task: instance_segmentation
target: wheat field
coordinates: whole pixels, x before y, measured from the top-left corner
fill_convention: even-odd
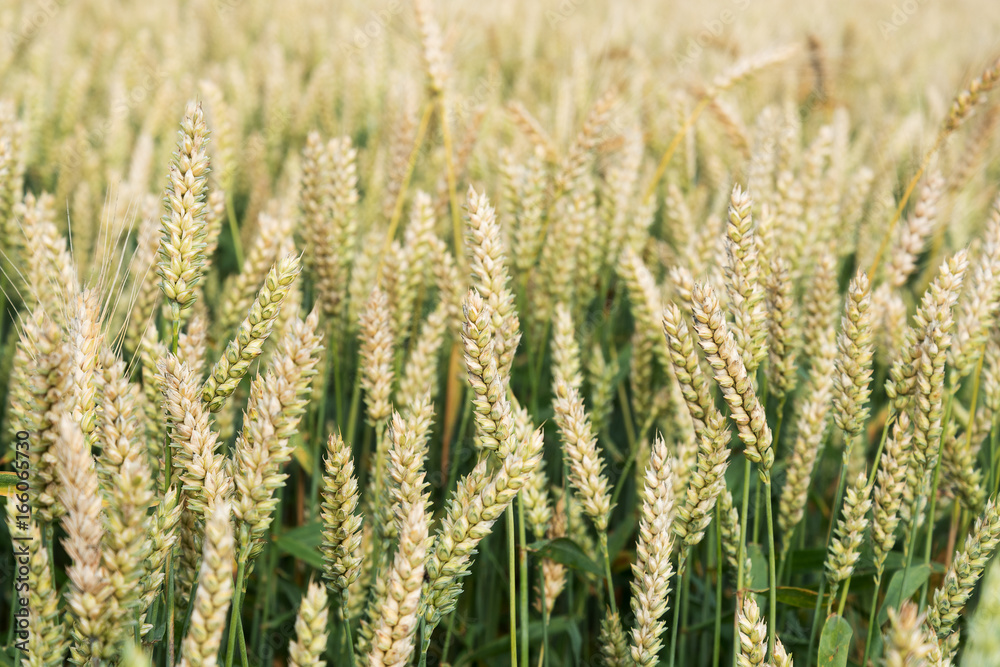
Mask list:
[[[456,0],[35,0],[0,5],[0,485],[6,517],[0,533],[0,664],[14,666],[461,666],[924,667],[1000,665],[1000,455],[1000,42],[1000,17],[987,1],[814,4],[775,0],[460,3]]]

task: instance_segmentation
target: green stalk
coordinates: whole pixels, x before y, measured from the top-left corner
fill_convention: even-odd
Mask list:
[[[994,415],[992,422],[990,433],[991,472],[993,479],[993,495],[997,495],[1000,490],[1000,457],[1000,447],[998,447],[998,421],[1000,421],[1000,415]]]
[[[540,584],[543,620],[543,625],[542,629],[543,635],[543,644],[541,653],[539,657],[538,667],[548,667],[549,661],[548,623],[549,619],[544,581]],[[543,578],[542,567],[539,563],[539,570],[540,582]]]
[[[609,599],[609,603],[612,613],[617,614],[617,609],[610,564],[610,560],[607,541],[607,535],[605,533],[600,535],[600,544],[604,561],[606,582]]]
[[[353,637],[349,618],[346,591],[341,594],[341,602],[343,627],[348,647],[350,660],[349,664],[353,667],[355,664],[355,657]],[[423,627],[423,619],[421,619],[421,627]]]
[[[868,273],[869,276],[875,276],[881,260],[891,241],[894,237],[895,229],[901,217],[902,213],[920,178],[929,165],[933,156],[941,146],[950,132],[946,127],[942,127],[932,147],[925,155],[918,170],[911,178],[898,204],[893,217],[890,222]]]
[[[909,520],[910,532],[909,539],[905,547],[905,551],[906,557],[899,591],[896,604],[897,607],[902,604],[902,592],[905,588],[905,584],[912,561],[913,554],[916,548],[917,534],[917,529],[916,524],[917,514],[915,513]],[[919,498],[916,506],[919,507]]]
[[[341,341],[330,342],[330,366],[332,370],[334,387],[335,411],[338,429],[342,428],[344,422],[343,387],[341,356]],[[331,333],[328,337],[328,341],[333,341],[333,335],[334,327],[331,327]],[[328,390],[329,384],[329,376],[326,381]]]
[[[794,535],[795,532],[793,528],[793,531],[785,536],[785,542],[781,551],[778,569],[778,582],[784,582],[787,563],[789,558],[789,554],[791,547],[791,539]]]
[[[690,591],[691,577],[686,573],[682,578],[681,585],[683,589],[681,615],[681,625],[683,629],[680,635],[679,651],[681,655],[688,655],[688,651],[687,647],[688,639],[694,629],[689,624]],[[692,569],[688,566],[687,570]],[[689,561],[691,560],[689,555]]]
[[[361,364],[358,364],[354,381],[350,408],[348,418],[348,424],[345,436],[345,441],[349,444],[353,444],[359,410],[360,398],[360,382],[362,370]]]
[[[678,630],[681,616],[680,612],[683,590],[683,581],[679,581],[677,586],[674,610],[674,619],[671,630],[671,639],[669,653],[669,667],[674,667],[676,650],[678,641]],[[678,572],[682,580],[688,576],[687,560],[690,553],[690,548],[682,548],[679,557],[678,568]]]
[[[449,652],[450,644],[452,639],[456,614],[454,613],[450,613],[448,619],[448,623],[446,629],[445,641],[439,659],[442,664],[447,661],[447,656]]]
[[[267,552],[267,575],[260,624],[258,631],[258,637],[257,652],[260,653],[263,647],[264,630],[268,623],[276,587],[275,583],[277,563],[277,550],[270,540],[266,546]],[[278,511],[278,516],[281,516],[281,504],[279,504]]]
[[[434,100],[430,100],[425,105],[418,127],[414,142],[404,173],[400,189],[397,195],[392,212],[384,246],[381,255],[382,259],[379,263],[376,274],[376,283],[381,279],[384,262],[399,225],[408,187],[412,177],[414,169],[430,120],[434,107]],[[459,254],[456,259],[460,264],[464,264],[463,255]]]
[[[780,457],[780,453],[778,450],[779,443],[781,442],[781,434],[784,418],[787,395],[781,397],[777,410],[777,423],[774,432],[774,441],[773,445],[776,459]]]
[[[876,480],[881,458],[887,438],[887,435],[891,425],[894,421],[896,416],[894,408],[890,405],[889,410],[884,425],[879,443],[871,470],[875,471],[871,476],[865,489],[869,492],[874,485]]]
[[[628,478],[628,474],[631,467],[634,464],[637,453],[636,448],[632,448],[624,464],[620,475],[618,481],[612,494],[611,505],[613,507],[617,506],[618,499],[623,489]]]
[[[42,534],[43,544],[47,550],[48,555],[50,576],[53,580],[53,586],[55,581],[54,552],[54,527],[52,523],[46,522],[42,522]],[[169,560],[169,551],[168,558]]]
[[[749,490],[751,478],[751,461],[745,458],[741,513],[741,537],[738,554],[737,594],[736,598],[737,610],[741,609],[744,592],[744,565],[746,557],[747,529],[747,514],[749,502]],[[740,648],[738,641],[733,641],[733,666],[737,664]],[[734,614],[734,632],[738,631],[736,626],[738,614]]]
[[[519,550],[519,582],[521,625],[521,667],[528,667],[530,642],[528,622],[529,616],[529,607],[528,592],[529,584],[528,573],[526,528],[524,515],[523,496],[518,493],[518,528]]]
[[[715,521],[716,527],[716,588],[715,611],[715,621],[713,641],[713,648],[712,667],[718,667],[720,663],[721,651],[721,625],[722,615],[721,611],[722,603],[723,585],[722,572],[723,554],[722,550],[721,511],[717,502],[715,507],[716,517]]]
[[[843,584],[838,605],[838,609],[837,614],[842,616],[846,605],[846,600],[850,586],[852,578],[850,575]]]
[[[180,638],[186,637],[189,629],[194,606],[193,602],[198,590],[198,582],[196,578],[189,595],[189,599],[191,602],[188,606],[184,622],[181,627]],[[136,627],[138,633],[138,628],[139,624],[137,623]]]
[[[508,550],[509,595],[510,645],[511,650],[510,659],[511,667],[517,667],[517,628],[516,624],[517,604],[515,549],[515,532],[513,508],[508,507],[506,514]]]
[[[618,396],[622,411],[623,421],[630,450],[634,451],[637,435],[635,431],[634,420],[632,415],[629,401],[623,382],[618,382]],[[618,356],[616,348],[612,346],[610,352],[612,362],[617,368],[618,364]]]
[[[238,616],[236,620],[239,639],[239,645],[242,667],[250,667],[248,655],[246,646],[246,642],[242,625],[242,617]]]
[[[824,548],[824,553],[828,552],[845,490],[846,486],[846,471],[853,440],[846,442],[839,474],[839,479],[835,501],[831,509],[831,520]],[[808,664],[811,659],[813,647],[815,646],[816,634],[818,628],[823,596],[826,586],[826,575],[821,572],[821,579],[810,632],[810,638],[806,655]]]
[[[547,343],[549,336],[551,324],[551,321],[547,321],[543,324],[542,335],[539,339],[539,344],[538,353],[534,370],[534,374],[538,379],[539,384],[538,385],[540,388],[541,382],[540,381],[544,362],[546,355]]]
[[[761,490],[762,484],[759,479],[754,482],[754,516],[752,536],[753,543],[759,543],[759,532],[761,509]]]
[[[762,480],[758,478],[755,482],[754,516],[753,529],[753,543],[759,543],[759,532],[761,509],[761,494]],[[766,417],[769,395],[767,379],[767,375],[763,368],[758,368],[755,377],[757,378],[762,409]]]
[[[247,554],[248,550],[241,547],[238,559],[237,568],[236,582],[232,598],[230,628],[228,639],[225,664],[225,667],[232,667],[233,662],[235,655],[237,633],[242,604],[242,591],[246,568]]]
[[[167,622],[167,657],[168,665],[175,665],[175,588],[172,553],[172,549],[167,551],[165,567],[166,574],[165,591]],[[168,432],[166,439],[166,443],[164,455],[164,484],[163,491],[165,496],[170,487],[172,471],[172,452]],[[171,352],[174,356],[178,353],[180,324],[179,312],[174,312],[172,320]]]
[[[776,610],[777,599],[776,594],[776,578],[774,532],[770,477],[763,481],[766,510],[769,547],[768,557],[769,565],[769,613],[768,636],[768,655],[773,655],[777,619]]]
[[[307,471],[310,476],[309,509],[311,518],[317,516],[318,502],[318,491],[319,481],[322,475],[322,465],[321,461],[323,449],[322,438],[325,423],[327,398],[330,382],[331,372],[336,376],[335,361],[335,353],[334,349],[328,349],[323,379],[323,391],[318,405],[316,409],[316,415],[312,440],[313,470]],[[340,412],[340,400],[339,391],[336,391],[336,411]],[[338,428],[341,421],[338,413]],[[329,332],[326,339],[330,339]],[[334,383],[339,385],[339,381]]]
[[[924,564],[929,565],[931,558],[934,527],[938,491],[942,461],[942,453],[944,441],[952,411],[954,398],[958,387],[953,387],[949,394],[942,423],[942,430],[938,447],[938,452],[929,502],[924,559]],[[925,580],[921,588],[919,608],[922,612],[925,606],[929,582]],[[975,403],[971,404],[970,411],[970,419],[974,418],[975,410]],[[975,399],[975,392],[979,391],[977,385],[974,389],[973,401]],[[975,383],[978,385],[978,378]]]
[[[702,112],[706,109],[713,99],[712,95],[704,94],[687,118],[682,126],[678,129],[665,150],[652,179],[645,189],[642,200],[645,205],[655,193],[658,183],[665,173],[671,158],[684,137],[694,124]]]
[[[448,464],[448,477],[446,490],[453,488],[458,472],[459,457],[464,439],[463,435],[466,431],[471,414],[472,402],[468,400],[464,402],[463,412],[458,430],[455,431],[454,440],[454,446],[452,454],[452,460]]]
[[[420,616],[421,639],[421,643],[419,663],[419,667],[426,667],[427,661],[427,653],[429,649],[431,636],[436,626],[428,626],[423,615]]]
[[[619,400],[622,407],[623,421],[630,450],[634,450],[637,437],[642,434],[637,435],[626,390],[624,384],[620,382],[617,389]]]
[[[453,228],[455,252],[456,259],[460,267],[465,265],[465,256],[462,250],[462,226],[457,197],[456,174],[453,158],[451,131],[447,110],[447,103],[444,93],[442,92],[437,94],[439,105],[440,120],[446,161],[446,175]]]
[[[880,567],[877,572],[875,580],[876,586],[872,595],[871,608],[869,618],[868,629],[863,658],[861,665],[867,665],[876,623],[876,616],[878,605],[878,596],[880,591],[882,574],[882,568]]]
[[[242,267],[244,262],[244,257],[241,238],[235,214],[234,198],[231,188],[226,191],[226,210],[229,228],[232,236],[237,265]]]

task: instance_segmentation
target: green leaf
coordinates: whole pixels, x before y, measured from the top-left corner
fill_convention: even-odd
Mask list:
[[[20,480],[16,472],[4,471],[0,473],[0,496],[10,497],[14,495],[16,486]]]
[[[882,606],[879,611],[878,618],[879,627],[888,620],[888,610],[899,606],[901,602],[911,597],[923,584],[928,579],[931,572],[931,566],[922,564],[915,566],[911,566],[908,571],[904,570],[897,570],[890,580]],[[903,579],[905,572],[905,588]]]
[[[322,542],[322,526],[318,521],[314,521],[283,532],[280,536],[282,538],[290,538],[312,547],[318,547]]]
[[[781,604],[793,607],[812,610],[816,607],[817,591],[805,588],[780,586],[776,588],[777,602]],[[826,604],[829,594],[824,594],[823,604]],[[768,592],[762,589],[760,592]]]
[[[818,665],[820,667],[846,667],[853,631],[849,623],[842,616],[834,615],[829,617],[824,625],[820,639]]]
[[[826,556],[826,549],[818,548],[816,549],[792,549],[788,554],[790,570],[793,573],[799,573],[806,572],[811,573],[823,567]]]
[[[608,540],[609,556],[612,562],[625,546],[629,539],[632,535],[636,525],[636,514],[632,512],[628,512],[621,522],[610,535]]]
[[[747,551],[751,561],[751,569],[749,579],[749,587],[756,590],[769,590],[768,573],[768,562],[759,545],[755,544],[748,544]]]
[[[456,662],[456,667],[473,664],[491,657],[504,655],[510,651],[510,635],[504,635],[481,646],[471,653],[461,656]],[[567,632],[571,633],[576,627],[576,622],[565,616],[549,618],[548,632],[550,640],[554,637]],[[529,623],[529,639],[533,642],[540,642],[543,636],[543,624],[541,620],[534,620]]]
[[[274,545],[281,551],[299,560],[316,569],[322,569],[324,564],[319,548],[322,539],[321,528],[318,522],[313,522],[294,529],[273,538]]]
[[[604,568],[589,558],[586,554],[578,545],[569,538],[563,537],[550,540],[538,549],[536,553],[540,556],[562,564],[578,571],[592,574],[600,578],[604,576]]]
[[[853,577],[856,579],[860,576],[874,575],[876,571],[874,560],[874,555],[870,547],[866,545],[862,551],[856,564]],[[891,572],[905,566],[905,559],[902,553],[893,551],[888,553],[883,568],[883,572]]]

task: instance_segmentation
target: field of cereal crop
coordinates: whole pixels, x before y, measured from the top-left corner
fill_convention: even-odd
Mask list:
[[[787,0],[459,2],[452,0],[12,0],[0,7],[0,483],[6,519],[0,533],[0,667],[198,666],[712,667],[1000,667],[1000,517],[1000,21],[996,6],[984,0],[810,3]]]

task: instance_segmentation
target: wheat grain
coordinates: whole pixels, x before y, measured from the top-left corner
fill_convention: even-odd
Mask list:
[[[237,437],[233,455],[233,473],[234,497],[232,511],[240,527],[240,550],[247,549],[252,560],[264,547],[259,541],[266,533],[279,500],[273,495],[283,484],[288,475],[281,471],[293,453],[290,441],[305,410],[322,340],[316,333],[319,317],[315,311],[304,321],[297,321],[281,343],[279,350],[266,374],[255,377],[251,384],[250,395],[242,430]]]
[[[59,593],[50,567],[48,550],[42,543],[42,536],[38,526],[32,523],[27,528],[19,527],[14,501],[6,503],[8,529],[12,538],[19,540],[29,540],[34,544],[26,563],[27,596],[21,596],[21,604],[26,603],[27,621],[17,636],[26,648],[22,664],[28,667],[50,667],[63,664],[64,657],[68,644],[66,627],[59,609]],[[18,558],[20,566],[26,565]]]
[[[79,282],[75,266],[65,241],[59,234],[55,225],[54,201],[51,195],[45,193],[37,197],[27,192],[22,203],[15,208],[15,215],[21,217],[25,239],[23,265],[27,267],[29,295],[45,312],[48,316],[60,324],[65,324],[72,301],[79,292]]]
[[[350,450],[338,433],[328,439],[324,479],[322,520],[324,541],[322,547],[325,564],[324,571],[329,583],[343,599],[351,585],[359,578],[361,567],[362,518],[356,513],[358,502],[358,489]]]
[[[739,556],[742,539],[740,518],[737,510],[734,505],[731,493],[728,489],[723,489],[718,498],[717,518],[720,522],[723,552],[728,566],[736,573],[739,569]],[[744,561],[744,572],[750,572],[750,559],[747,554]]]
[[[403,667],[408,663],[413,651],[428,542],[428,517],[426,509],[427,498],[423,493],[423,474],[419,473],[411,490],[400,485],[398,512],[399,543],[396,554],[386,580],[386,595],[378,608],[380,615],[375,621],[369,661],[370,665]],[[401,475],[411,475],[413,469],[403,461],[416,452],[404,452],[398,446],[394,451],[394,469]],[[422,456],[416,456],[416,464],[420,465]]]
[[[982,242],[982,247],[972,275],[972,281],[958,317],[952,345],[949,349],[949,361],[959,378],[969,375],[974,369],[980,349],[986,344],[989,331],[995,322],[1000,294],[1000,199],[993,204]]]
[[[908,665],[929,664],[928,658],[935,649],[934,641],[928,638],[923,630],[924,614],[919,614],[916,605],[907,600],[899,609],[889,608],[889,626],[884,639],[886,650],[885,664],[889,667],[904,667]]]
[[[825,563],[827,577],[831,585],[831,595],[835,596],[838,584],[851,576],[860,555],[860,548],[869,523],[867,514],[871,506],[870,489],[868,485],[867,475],[862,473],[851,487],[847,489],[841,517],[838,521]]]
[[[982,575],[1000,539],[1000,514],[994,501],[990,500],[977,521],[972,534],[967,537],[964,549],[958,552],[946,574],[941,586],[935,593],[933,602],[928,613],[928,621],[939,639],[947,638],[956,624],[976,583]]]
[[[278,260],[271,268],[248,313],[212,370],[202,389],[201,396],[211,412],[219,411],[228,397],[233,393],[252,363],[260,354],[273,326],[283,302],[300,271],[301,266],[299,256],[287,255]]]
[[[832,401],[833,380],[835,349],[831,341],[827,341],[825,351],[814,357],[806,392],[803,398],[796,425],[796,435],[788,462],[786,480],[781,493],[779,504],[778,524],[783,533],[790,534],[800,522],[805,511],[810,483],[826,430]],[[832,326],[828,331],[831,339],[833,332]]]
[[[673,474],[665,442],[659,436],[655,441],[645,475],[636,562],[633,566],[634,580],[632,584],[632,611],[636,618],[636,625],[631,634],[631,656],[637,665],[656,665],[665,624],[659,619],[666,613],[673,568],[670,557],[673,546],[672,523],[674,519]]]
[[[198,588],[193,604],[189,631],[181,643],[180,663],[182,667],[211,667],[217,663],[217,654],[222,641],[226,618],[233,594],[233,561],[235,552],[230,505],[224,501],[212,507],[206,523],[203,560],[198,577]]]
[[[899,511],[906,482],[906,476],[909,463],[911,434],[909,417],[904,412],[898,418],[893,427],[893,432],[886,445],[877,474],[877,485],[874,491],[872,534],[873,548],[877,573],[875,579],[879,582],[886,557],[892,550],[895,543],[895,531],[899,521]]]
[[[721,307],[711,287],[706,285],[696,285],[693,295],[694,305],[695,328],[706,356],[715,373],[715,379],[726,402],[729,406],[732,419],[736,423],[739,435],[745,446],[744,455],[759,466],[759,473],[762,479],[767,479],[774,460],[774,453],[771,447],[771,432],[749,376],[738,351],[734,337],[727,327]]]
[[[229,497],[232,491],[232,478],[225,468],[225,457],[219,450],[219,438],[209,423],[209,414],[202,402],[199,393],[200,380],[188,366],[169,353],[159,364],[159,372],[174,463],[180,482],[185,505],[203,518],[207,518],[208,508]]]
[[[29,459],[33,472],[29,480],[32,493],[33,507],[43,523],[53,523],[65,513],[58,492],[56,444],[59,438],[59,420],[70,398],[70,385],[71,351],[58,326],[41,311],[36,311],[26,320],[21,342],[34,355],[28,371],[33,380],[31,387],[37,419],[38,436],[29,449]]]
[[[310,582],[301,602],[295,623],[296,638],[289,646],[289,667],[324,667],[326,663],[322,658],[326,651],[328,638],[327,629],[327,596],[324,588],[321,584]]]
[[[482,461],[460,481],[434,539],[426,565],[427,581],[424,585],[423,600],[423,615],[431,631],[440,621],[442,617],[453,610],[462,588],[462,577],[469,572],[472,556],[477,545],[490,531],[494,523],[509,506],[518,492],[528,481],[541,461],[542,431],[535,431],[530,438],[521,441],[501,460],[499,469],[491,475],[487,474],[486,461]]]
[[[65,510],[62,523],[67,535],[62,543],[72,561],[67,570],[70,586],[67,596],[67,607],[72,637],[70,652],[72,662],[81,665],[110,658],[113,654],[118,629],[111,621],[119,614],[113,588],[102,562],[102,542],[104,534],[98,480],[93,458],[80,425],[69,415],[64,414],[58,423],[59,433],[55,453],[58,461],[59,499]]]
[[[377,286],[371,293],[364,311],[361,316],[361,347],[362,369],[361,384],[365,394],[369,423],[374,425],[388,417],[391,408],[389,403],[394,376],[392,365],[394,338],[385,292]]]
[[[691,475],[684,495],[678,507],[674,530],[683,541],[686,548],[691,548],[701,541],[712,518],[712,512],[718,496],[725,487],[725,472],[728,466],[729,453],[728,446],[730,434],[726,426],[724,416],[713,408],[698,443],[697,466]]]
[[[569,469],[569,480],[599,535],[606,533],[612,510],[608,481],[604,471],[604,463],[597,449],[597,438],[584,407],[582,398],[575,389],[564,384],[554,386],[555,399],[553,406]]]
[[[740,651],[738,659],[738,667],[762,667],[766,665],[767,643],[767,627],[761,615],[760,610],[752,595],[746,595],[743,599],[742,607],[739,612],[737,620],[739,636]]]
[[[160,287],[171,306],[172,320],[178,321],[182,312],[191,306],[196,297],[195,287],[199,282],[204,261],[205,215],[205,199],[209,161],[206,149],[208,134],[201,105],[189,102],[182,121],[175,159],[171,166],[164,202],[165,213],[161,221],[161,237],[157,273],[161,278]]]
[[[463,305],[465,317],[462,333],[468,377],[475,397],[473,404],[479,445],[488,450],[495,451],[501,458],[506,457],[514,447],[514,421],[510,403],[506,397],[506,379],[500,373],[499,357],[496,353],[496,341],[492,328],[492,312],[479,292],[472,288],[468,294]]]
[[[494,209],[484,193],[479,194],[470,186],[467,197],[468,214],[466,229],[466,246],[472,257],[470,265],[473,278],[473,284],[482,296],[490,311],[498,369],[502,376],[508,376],[515,352],[521,337],[518,316],[514,309],[514,298],[509,286],[510,278]]]
[[[599,641],[605,664],[609,667],[628,667],[631,662],[631,658],[619,614],[608,610],[601,624],[601,631]]]
[[[764,287],[759,277],[760,271],[749,192],[736,185],[733,189],[729,205],[726,232],[726,285],[729,295],[729,308],[734,320],[734,332],[736,343],[747,371],[752,374],[767,354],[766,342],[767,338]]]
[[[913,211],[901,228],[886,270],[886,282],[894,289],[900,289],[916,268],[916,260],[923,250],[927,239],[933,230],[937,215],[937,206],[944,188],[944,180],[940,172],[936,170],[929,174],[922,187]]]
[[[265,278],[270,268],[278,258],[284,242],[291,236],[293,225],[292,218],[261,213],[259,217],[258,232],[239,272],[227,279],[223,287],[223,296],[218,323],[223,331],[227,331],[238,325],[254,301],[257,288]]]
[[[768,371],[768,389],[776,398],[782,398],[794,389],[798,371],[797,360],[799,339],[798,322],[788,264],[779,257],[774,257],[770,272],[765,280],[767,296],[767,308],[769,312],[767,346],[769,356]]]

